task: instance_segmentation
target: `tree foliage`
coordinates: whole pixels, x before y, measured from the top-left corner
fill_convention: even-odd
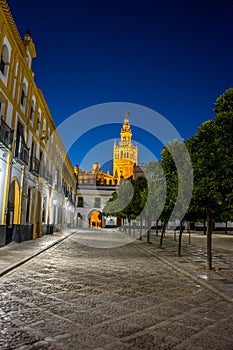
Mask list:
[[[207,220],[207,245],[208,267],[212,269],[211,241],[213,220],[219,221],[232,219],[233,193],[233,160],[232,156],[233,148],[233,89],[229,89],[221,96],[216,100],[215,109],[216,114],[214,120],[209,120],[202,124],[195,135],[189,139],[187,143],[191,156],[194,172],[194,191],[190,208],[190,212],[196,213],[196,219],[201,217]]]

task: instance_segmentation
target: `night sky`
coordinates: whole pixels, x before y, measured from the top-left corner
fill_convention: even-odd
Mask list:
[[[116,0],[77,0],[56,1],[40,0],[33,2],[29,0],[7,0],[21,36],[25,33],[26,28],[30,29],[37,51],[37,56],[33,64],[37,86],[42,89],[54,120],[57,125],[73,114],[85,108],[102,103],[115,102],[127,102],[145,106],[163,115],[177,130],[185,140],[195,133],[200,124],[214,116],[213,109],[216,98],[233,85],[233,0],[211,1],[201,0],[196,1]],[[123,120],[125,111],[122,107],[123,114],[118,116],[119,111],[113,110],[109,120],[110,124],[90,130],[79,138],[68,152],[73,164],[80,163],[89,149],[108,139],[118,138],[121,125],[116,123]],[[134,140],[145,146],[158,158],[162,146],[147,132],[132,126]],[[149,160],[150,155],[141,150],[139,161],[144,162]],[[102,152],[97,150],[94,158],[103,165]],[[80,119],[72,128],[78,130],[80,123],[85,123],[85,119]],[[110,148],[105,150],[110,160],[112,152],[111,143]],[[134,124],[134,116],[131,110],[130,123]],[[84,164],[90,168],[93,159]],[[150,123],[156,123],[156,119]]]

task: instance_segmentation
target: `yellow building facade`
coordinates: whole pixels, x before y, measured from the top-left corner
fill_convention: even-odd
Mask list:
[[[77,184],[80,185],[115,185],[117,181],[116,178],[109,173],[105,173],[101,170],[100,166],[101,165],[97,162],[92,165],[92,169],[89,171],[84,170],[79,168],[77,164],[74,168],[74,172],[77,178]]]
[[[138,162],[138,147],[135,145],[133,145],[132,138],[132,133],[128,117],[130,113],[126,113],[126,117],[125,117],[123,125],[120,132],[120,141],[118,145],[115,141],[114,143],[113,154],[113,174],[116,178],[119,183],[122,179],[126,179],[130,177],[134,177],[134,167]]]
[[[36,56],[36,49],[29,30],[27,30],[22,40],[7,3],[5,0],[0,0],[0,245],[4,245],[13,240],[19,241],[39,237],[44,233],[51,233],[52,229],[58,229],[73,225],[75,220],[76,182],[72,166],[62,142],[56,131],[56,127],[42,92],[36,85],[32,68],[33,61]]]

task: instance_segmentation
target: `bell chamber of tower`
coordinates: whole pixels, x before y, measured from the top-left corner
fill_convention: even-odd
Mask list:
[[[113,174],[116,178],[119,183],[122,179],[126,179],[134,176],[134,165],[137,165],[138,161],[138,147],[135,145],[133,145],[132,138],[132,133],[128,117],[130,112],[127,112],[120,133],[120,141],[118,145],[115,140],[114,144],[113,155]]]

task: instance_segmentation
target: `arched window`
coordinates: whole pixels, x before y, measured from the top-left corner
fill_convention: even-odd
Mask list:
[[[0,69],[1,73],[5,76],[7,75],[7,70],[9,62],[9,52],[7,46],[4,44],[2,47],[1,59],[0,64]]]

